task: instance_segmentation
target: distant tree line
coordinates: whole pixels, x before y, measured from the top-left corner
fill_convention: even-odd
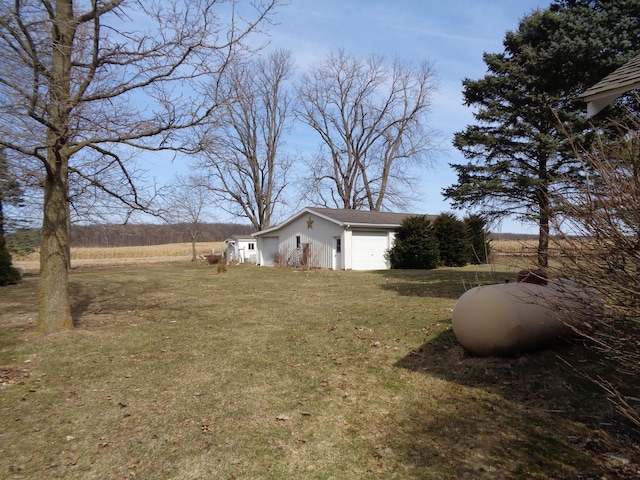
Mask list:
[[[114,247],[169,244],[191,242],[191,236],[188,229],[191,225],[185,224],[130,224],[124,225],[107,224],[103,225],[76,225],[71,227],[70,238],[71,247]],[[219,223],[205,224],[199,226],[200,230],[199,241],[206,242],[217,242],[222,241],[234,234],[245,235],[252,234],[256,230],[249,224]],[[32,252],[39,248],[40,240],[40,233],[38,229],[22,229],[7,235],[7,242],[10,250],[15,253],[22,254]]]
[[[71,226],[71,246],[76,247],[106,247],[152,245],[191,242],[191,236],[189,230],[191,224],[151,224],[109,225]],[[230,223],[216,223],[208,224],[199,224],[199,241],[206,242],[222,241],[234,234],[248,235],[256,230],[250,225],[242,225]]]

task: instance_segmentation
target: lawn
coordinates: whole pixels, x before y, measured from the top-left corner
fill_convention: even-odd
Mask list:
[[[0,289],[0,477],[38,479],[426,479],[637,478],[635,446],[621,433],[613,411],[591,384],[573,375],[561,358],[597,374],[598,364],[579,343],[505,359],[483,359],[466,355],[451,332],[450,315],[457,296],[475,285],[516,278],[512,271],[492,267],[384,272],[302,271],[231,265],[225,274],[204,263],[183,262],[110,267],[81,267],[71,270],[71,285],[75,330],[45,336],[35,332],[37,274],[27,274],[22,284]]]

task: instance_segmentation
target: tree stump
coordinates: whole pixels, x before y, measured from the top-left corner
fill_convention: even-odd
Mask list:
[[[221,261],[222,257],[222,255],[212,254],[207,254],[209,255],[204,255],[204,257],[208,264],[211,265],[217,264]]]
[[[548,279],[546,271],[539,269],[523,269],[518,272],[518,283],[527,283],[541,285],[547,285]]]

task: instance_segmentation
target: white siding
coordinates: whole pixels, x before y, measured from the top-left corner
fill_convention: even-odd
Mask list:
[[[256,241],[243,241],[238,241],[238,255],[240,263],[250,263],[254,264],[257,262],[256,255]],[[253,249],[249,247],[253,245]]]
[[[312,268],[358,270],[378,270],[390,268],[384,255],[393,244],[395,232],[386,228],[360,227],[343,226],[309,212],[305,212],[297,218],[293,218],[278,227],[272,229],[257,237],[258,263],[264,266],[274,266],[273,257],[276,253],[289,265],[299,266],[303,256],[304,246],[308,243],[308,267]],[[339,237],[341,245],[341,252],[336,252],[336,241]],[[297,238],[301,246],[297,250]]]
[[[289,264],[295,264],[302,260],[302,253],[305,244],[308,244],[308,267],[334,269],[334,236],[342,237],[343,228],[334,223],[313,214],[306,213],[299,218],[258,238],[259,259],[264,266],[273,266],[272,255],[276,252]],[[300,242],[300,249],[297,249],[297,237]],[[273,243],[277,237],[277,248]],[[344,264],[341,260],[340,264]]]
[[[256,264],[257,260],[256,255],[257,251],[256,246],[256,240],[252,239],[251,240],[241,239],[228,244],[226,251],[227,258],[227,262],[250,263]],[[253,248],[249,247],[253,244]]]
[[[312,214],[307,214],[287,225],[278,231],[280,238],[279,247],[281,252],[290,262],[294,262],[300,255],[300,251],[296,252],[297,242],[299,236],[301,247],[308,242],[309,245],[309,252],[308,267],[333,269],[333,237],[341,234],[342,228],[331,222]]]

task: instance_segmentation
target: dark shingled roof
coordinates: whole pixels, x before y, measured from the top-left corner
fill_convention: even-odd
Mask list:
[[[240,235],[234,234],[226,239],[225,241],[233,239],[240,241],[252,241],[256,239],[251,235]]]
[[[640,87],[640,54],[630,61],[620,67],[600,81],[585,91],[581,96],[585,101],[589,102],[588,109],[588,116],[593,116],[603,109],[616,99],[621,94],[636,88]]]
[[[371,225],[400,225],[405,217],[412,216],[417,216],[421,214],[400,213],[344,209],[316,208],[309,207],[306,210],[334,220],[339,223],[346,224]]]
[[[254,236],[260,236],[281,228],[286,225],[303,216],[312,213],[344,227],[395,228],[400,226],[404,218],[411,216],[422,216],[422,214],[402,213],[385,212],[345,209],[339,209],[307,207],[279,225],[251,234]],[[437,217],[433,215],[423,215],[432,220]]]

